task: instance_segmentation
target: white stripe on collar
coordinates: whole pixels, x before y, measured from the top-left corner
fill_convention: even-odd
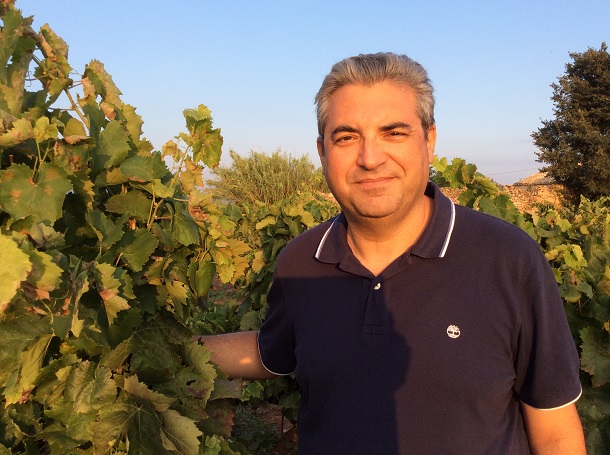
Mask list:
[[[336,222],[338,218],[339,217],[336,217],[331,224],[325,233],[320,242],[316,252],[315,254],[315,258],[319,260],[321,260],[319,256],[326,240],[329,234]]]
[[[443,247],[439,255],[440,258],[444,257],[449,244],[453,229],[454,228],[456,211],[455,209],[455,205],[452,201],[451,204],[451,217],[447,234]]]

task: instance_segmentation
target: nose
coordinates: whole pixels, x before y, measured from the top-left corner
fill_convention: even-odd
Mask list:
[[[387,160],[387,155],[383,149],[383,145],[372,139],[366,139],[361,141],[361,145],[358,156],[357,165],[364,169],[371,170],[376,168]]]

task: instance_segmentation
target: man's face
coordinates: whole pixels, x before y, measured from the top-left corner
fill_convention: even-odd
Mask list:
[[[365,218],[384,218],[391,222],[405,219],[416,205],[423,200],[425,187],[429,177],[429,165],[432,161],[436,136],[435,127],[429,128],[427,140],[416,110],[416,99],[412,89],[386,82],[371,86],[359,85],[346,85],[332,94],[329,100],[328,118],[324,130],[324,137],[318,140],[318,150],[325,175],[331,190],[350,220]]]

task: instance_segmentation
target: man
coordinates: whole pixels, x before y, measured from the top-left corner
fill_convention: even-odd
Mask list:
[[[301,454],[585,454],[582,430],[574,403],[580,395],[579,363],[553,275],[538,245],[521,230],[496,218],[454,205],[427,179],[436,139],[432,88],[424,68],[407,57],[389,53],[356,56],[335,64],[316,97],[319,133],[317,145],[325,176],[343,212],[337,218],[310,230],[293,240],[279,257],[268,299],[269,311],[260,331],[203,338],[220,367],[233,377],[266,378],[295,372],[303,394],[299,414],[299,449]]]

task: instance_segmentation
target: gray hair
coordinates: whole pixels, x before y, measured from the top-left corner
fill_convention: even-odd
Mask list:
[[[318,132],[321,138],[328,119],[328,105],[331,95],[337,90],[347,85],[354,84],[371,85],[382,82],[390,82],[400,85],[405,85],[414,90],[417,102],[417,112],[427,139],[428,129],[434,125],[434,103],[433,88],[426,71],[420,64],[405,55],[399,55],[392,53],[377,53],[375,54],[361,54],[357,56],[347,58],[333,65],[331,71],[325,78],[315,98],[318,128]]]

